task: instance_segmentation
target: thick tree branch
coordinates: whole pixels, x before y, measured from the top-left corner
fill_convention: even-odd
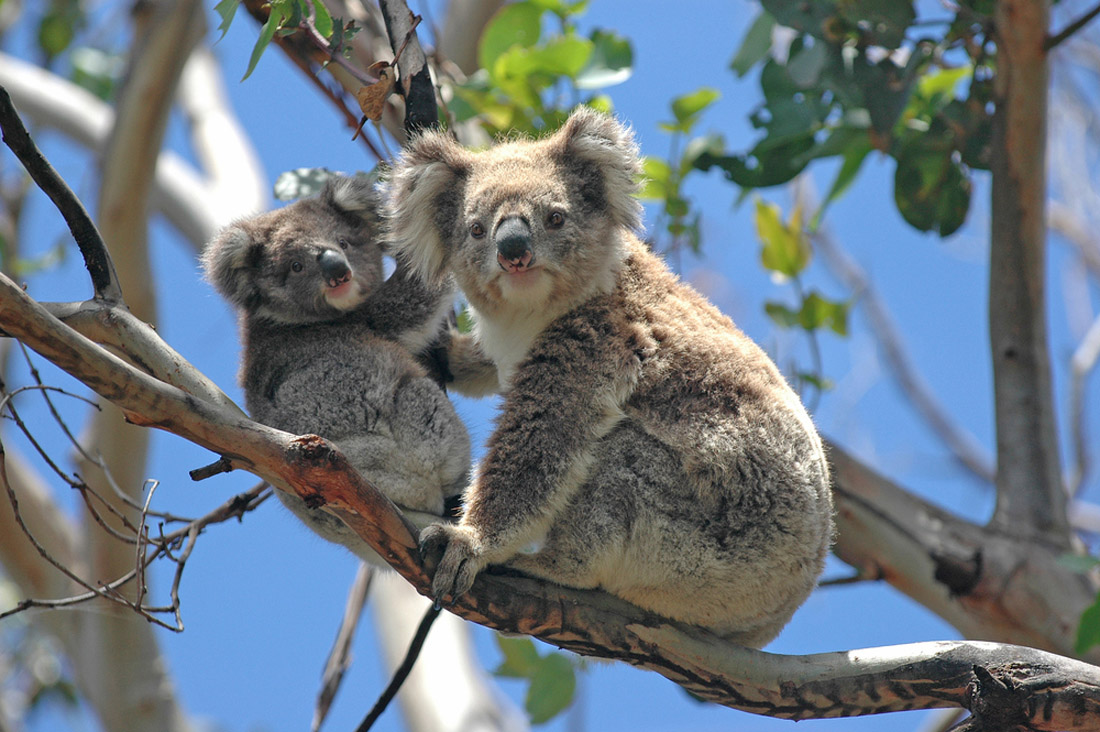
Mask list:
[[[485,573],[451,610],[464,618],[505,631],[530,634],[579,653],[619,659],[660,673],[703,697],[737,709],[793,719],[875,713],[905,709],[973,705],[984,697],[973,689],[976,665],[1018,690],[1013,703],[1042,698],[1044,702],[1026,707],[1030,729],[1094,729],[1100,714],[1100,669],[1033,649],[982,643],[934,643],[797,657],[763,653],[729,644],[700,630],[671,623],[598,591],[573,591],[524,578]],[[57,321],[6,277],[0,276],[0,325],[104,397],[118,403],[134,421],[173,432],[223,454],[237,464],[341,517],[422,594],[429,591],[428,579],[420,565],[412,533],[391,502],[366,483],[329,444],[318,438],[293,436],[257,424],[206,403],[134,369]]]
[[[1073,656],[1076,630],[1082,611],[1096,598],[1097,587],[1086,577],[1059,564],[1062,552],[1045,544],[1033,544],[962,520],[907,492],[859,463],[835,445],[828,445],[833,472],[838,532],[836,555],[869,576],[879,576],[956,627],[965,636],[1027,645]],[[1100,649],[1095,648],[1085,656],[1088,661],[1100,664]]]
[[[992,158],[992,215],[990,261],[989,313],[997,434],[997,502],[991,526],[1007,536],[1043,542],[1066,551],[1071,545],[1054,414],[1044,295],[1046,217],[1045,212],[1046,180],[1045,163],[1048,80],[1048,59],[1044,45],[1049,16],[1046,0],[1005,0],[996,4],[998,72],[995,78],[996,109],[993,121],[993,148],[1002,152]]]

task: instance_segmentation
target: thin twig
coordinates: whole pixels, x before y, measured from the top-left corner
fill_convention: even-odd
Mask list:
[[[0,85],[0,125],[3,140],[17,157],[40,189],[49,196],[64,218],[82,254],[94,287],[97,298],[114,303],[123,301],[113,264],[98,230],[81,202],[45,158],[30,137],[17,112],[6,89]]]
[[[396,670],[391,681],[378,700],[359,726],[355,732],[367,732],[382,714],[397,693],[411,671],[431,627],[441,609],[437,603],[429,607],[420,623],[404,659],[401,664]]]
[[[322,684],[315,707],[311,728],[311,732],[318,732],[325,719],[350,663],[350,650],[354,635],[358,626],[371,584],[374,569],[368,564],[361,561],[349,592],[341,624],[335,641],[326,662],[322,677]]]
[[[1086,423],[1085,394],[1088,374],[1096,367],[1100,356],[1100,316],[1098,316],[1089,328],[1071,358],[1070,409],[1071,442],[1073,446],[1074,458],[1067,484],[1070,496],[1076,496],[1084,485],[1091,467],[1091,463],[1086,434],[1087,427]]]
[[[907,355],[899,332],[866,275],[854,260],[842,250],[825,228],[821,226],[813,236],[815,247],[822,254],[827,265],[850,290],[866,314],[872,331],[899,386],[961,466],[986,483],[994,481],[995,469],[992,459],[986,455],[974,437],[962,429],[953,421],[921,375],[914,369],[912,359]]]
[[[1075,21],[1071,22],[1067,27],[1057,34],[1048,37],[1044,43],[1044,49],[1049,51],[1056,47],[1080,30],[1100,13],[1100,5],[1097,5]]]

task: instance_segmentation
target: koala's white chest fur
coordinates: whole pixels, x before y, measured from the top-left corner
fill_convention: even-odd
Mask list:
[[[509,387],[517,365],[528,353],[534,341],[552,320],[554,316],[549,313],[526,313],[509,316],[487,317],[471,305],[470,312],[474,322],[474,334],[483,351],[496,365],[501,385],[505,390]]]

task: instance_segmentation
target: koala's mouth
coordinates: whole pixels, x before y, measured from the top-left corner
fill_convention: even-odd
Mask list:
[[[326,280],[327,287],[331,289],[337,289],[350,282],[352,278],[352,274],[350,269],[341,275],[335,277],[331,277]]]
[[[360,290],[353,281],[352,277],[349,272],[348,276],[327,280],[324,294],[324,298],[327,303],[338,310],[347,310],[358,306],[362,301]]]
[[[512,259],[508,259],[502,254],[498,252],[498,264],[504,272],[511,274],[515,274],[529,271],[535,267],[535,259],[531,251],[527,250],[519,257]]]

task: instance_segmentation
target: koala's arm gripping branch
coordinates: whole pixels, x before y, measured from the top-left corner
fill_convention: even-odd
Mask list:
[[[640,363],[633,349],[622,339],[610,319],[610,310],[601,303],[584,306],[547,329],[517,370],[474,489],[467,497],[465,524],[478,528],[489,562],[504,560],[529,540],[567,502],[579,484],[579,468],[592,458],[591,447],[622,418],[621,408],[637,380]]]
[[[3,131],[3,140],[18,158],[37,185],[49,196],[65,219],[82,254],[95,290],[96,297],[111,303],[121,303],[123,299],[114,267],[105,244],[92,220],[83,205],[41,153],[27,131],[14,107],[9,92],[0,86],[0,127]]]

